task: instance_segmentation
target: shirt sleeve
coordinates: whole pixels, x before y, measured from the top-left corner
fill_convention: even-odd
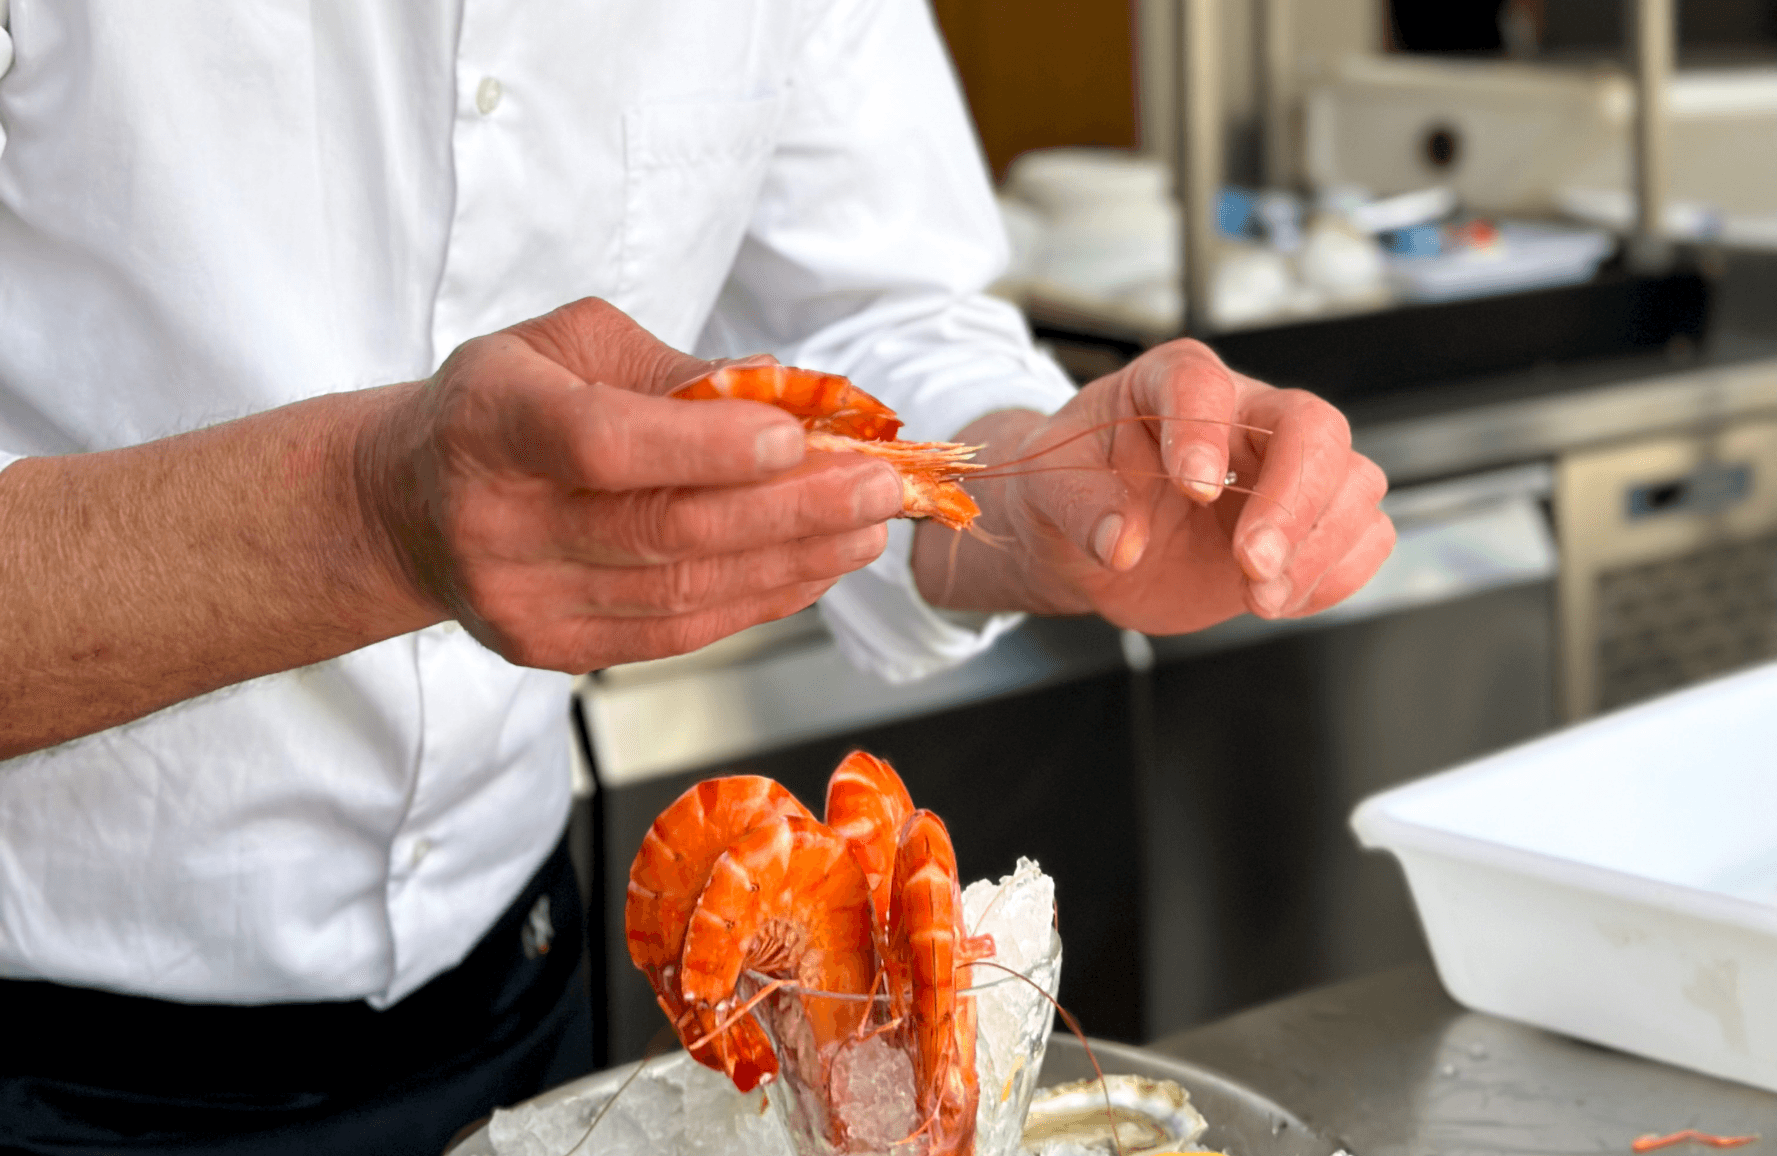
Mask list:
[[[958,87],[925,0],[839,0],[827,6],[805,45],[790,90],[784,129],[743,244],[698,350],[708,357],[770,351],[787,363],[844,374],[899,412],[909,440],[947,440],[972,421],[997,410],[1019,407],[1053,413],[1075,392],[1064,372],[1036,349],[1018,310],[983,291],[1006,266],[1008,243]],[[968,616],[941,613],[920,599],[910,569],[913,523],[891,522],[889,548],[874,564],[843,579],[821,602],[823,615],[847,659],[892,681],[907,681],[955,665],[982,651],[1020,619],[1016,615]]]

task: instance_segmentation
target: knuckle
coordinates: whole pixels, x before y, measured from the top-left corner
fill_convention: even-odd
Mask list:
[[[792,480],[789,500],[764,504],[760,508],[760,527],[764,535],[773,540],[787,538],[799,532],[818,532],[857,524],[859,499],[856,488],[844,485],[847,476],[831,470],[806,478]]]
[[[1304,415],[1314,420],[1319,427],[1325,442],[1338,445],[1341,449],[1349,447],[1351,434],[1349,420],[1343,412],[1316,394],[1297,388],[1284,390],[1292,406],[1299,407]]]
[[[627,318],[619,309],[606,299],[594,296],[587,296],[559,307],[553,312],[577,319],[582,323],[599,324],[609,324],[619,318]]]
[[[1359,455],[1360,484],[1367,502],[1373,504],[1380,501],[1389,490],[1389,481],[1381,467],[1366,457]]]
[[[490,336],[484,335],[468,339],[455,347],[442,362],[435,376],[439,379],[453,378],[463,371],[472,367],[487,357],[493,340]]]
[[[712,591],[717,583],[714,564],[706,560],[674,564],[662,568],[656,592],[656,605],[666,613],[675,616],[689,614],[704,606],[710,599]]]
[[[595,415],[577,441],[579,471],[589,487],[604,491],[620,491],[628,488],[627,481],[633,474],[630,442],[602,415]]]
[[[1224,385],[1231,394],[1235,385],[1219,356],[1203,342],[1190,338],[1181,338],[1157,347],[1149,352],[1147,366],[1152,372],[1146,379],[1144,388],[1149,389],[1164,386],[1180,378],[1189,378],[1200,387],[1206,384]]]
[[[1169,342],[1159,348],[1164,351],[1166,360],[1181,364],[1211,364],[1219,367],[1222,363],[1220,359],[1208,345],[1198,339],[1186,337]]]
[[[679,528],[670,493],[658,489],[621,494],[608,508],[608,513],[597,535],[609,549],[650,564],[663,564],[674,560],[684,553],[688,536]]]
[[[1383,558],[1392,551],[1398,537],[1397,530],[1392,520],[1384,513],[1377,511],[1375,520],[1368,529],[1366,536],[1372,538],[1379,553]]]
[[[721,528],[721,519],[696,495],[674,490],[653,491],[645,504],[649,508],[644,512],[649,537],[658,555],[667,559],[682,559],[711,548]]]

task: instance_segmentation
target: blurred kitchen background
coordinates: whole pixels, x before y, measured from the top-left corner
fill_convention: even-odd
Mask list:
[[[634,1058],[664,1023],[625,952],[621,915],[628,862],[653,815],[698,777],[743,771],[773,775],[816,806],[837,758],[859,744],[893,760],[918,802],[947,817],[965,878],[1003,874],[1027,854],[1056,877],[1066,953],[1062,997],[1094,1035],[1140,1042],[1300,988],[1417,959],[1425,952],[1394,861],[1359,852],[1345,823],[1363,796],[1594,714],[1777,655],[1777,0],[933,0],[997,181],[1016,260],[1000,291],[1025,309],[1038,336],[1082,383],[1188,328],[1240,370],[1326,395],[1350,414],[1358,447],[1388,470],[1401,545],[1378,579],[1339,609],[1299,623],[1238,620],[1191,637],[1147,638],[1091,620],[1033,620],[976,662],[924,683],[891,687],[847,668],[812,612],[751,631],[695,655],[602,672],[580,684],[579,862],[592,899],[594,991],[608,1015],[604,1062]]]

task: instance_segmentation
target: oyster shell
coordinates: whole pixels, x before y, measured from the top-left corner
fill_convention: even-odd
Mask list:
[[[1188,1093],[1177,1082],[1130,1075],[1108,1075],[1103,1086],[1096,1078],[1038,1090],[1026,1119],[1022,1142],[1024,1150],[1036,1156],[1072,1156],[1077,1153],[1114,1155],[1118,1148],[1112,1141],[1112,1124],[1125,1156],[1196,1149],[1194,1144],[1207,1128],[1206,1121],[1190,1103]],[[1107,1092],[1111,1111],[1105,1110]]]

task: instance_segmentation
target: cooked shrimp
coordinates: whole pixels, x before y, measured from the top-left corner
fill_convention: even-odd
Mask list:
[[[674,389],[669,396],[694,400],[724,398],[764,401],[803,419],[805,430],[863,440],[886,441],[895,439],[902,424],[892,409],[842,376],[765,362],[727,365]]]
[[[632,864],[625,908],[626,937],[632,959],[649,980],[664,1013],[687,1046],[703,1036],[682,996],[678,972],[688,925],[714,864],[733,841],[765,822],[786,816],[812,818],[806,808],[777,782],[760,776],[733,776],[703,781],[685,792],[654,820]],[[774,1076],[779,1069],[769,1041],[753,1020],[744,1019],[690,1051],[702,1064],[725,1072],[742,1092]]]
[[[889,944],[883,962],[896,1012],[905,1015],[911,1042],[918,1105],[928,1137],[927,1156],[972,1153],[979,1090],[975,1062],[976,1032],[974,998],[957,993],[971,984],[972,963],[994,954],[992,937],[964,937],[961,896],[953,847],[942,820],[928,810],[915,810],[900,833],[892,887]]]
[[[897,844],[901,829],[914,810],[910,795],[898,775],[886,761],[861,750],[854,750],[841,761],[829,780],[825,802],[825,822],[846,839],[866,878],[878,933],[887,932]]]
[[[714,865],[686,932],[681,969],[682,996],[699,1025],[709,1033],[752,1020],[747,1008],[774,987],[793,983],[809,1038],[788,1039],[782,1059],[797,1066],[798,1081],[807,1088],[829,1089],[833,1061],[839,1048],[858,1039],[871,1006],[867,999],[835,999],[823,993],[862,997],[870,988],[875,970],[868,891],[863,874],[844,839],[831,828],[811,818],[786,817],[761,825],[732,843]],[[762,974],[774,982],[748,1000],[738,991],[745,973]],[[844,1144],[838,1115],[828,1116],[835,1143]]]

